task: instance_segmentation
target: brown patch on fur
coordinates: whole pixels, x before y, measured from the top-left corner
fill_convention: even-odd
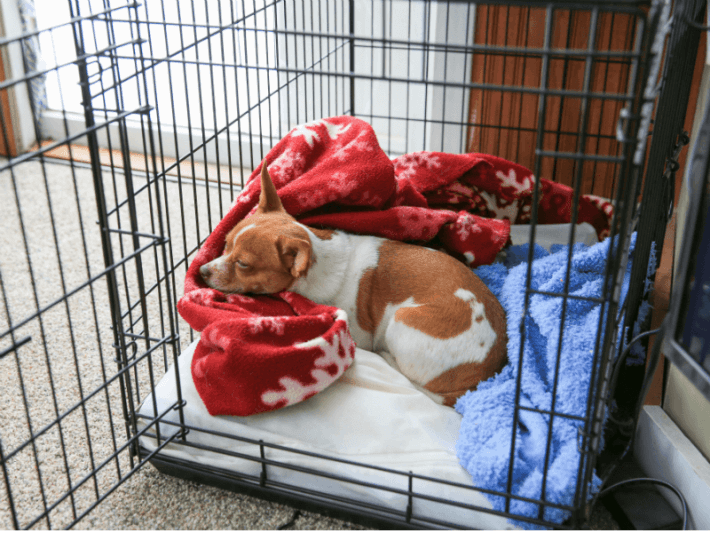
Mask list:
[[[233,228],[227,236],[226,257],[223,259],[233,266],[221,275],[221,287],[214,287],[227,292],[252,293],[272,293],[287,289],[297,278],[306,274],[311,263],[311,244],[307,232],[293,222],[292,217],[285,213],[270,212],[267,217],[258,213],[243,221]],[[242,229],[252,224],[255,226],[238,235]],[[243,268],[239,264],[248,266]]]
[[[468,330],[471,326],[471,308],[469,304],[461,299],[452,295],[450,298],[444,296],[419,307],[408,307],[400,308],[395,314],[395,320],[436,338],[443,339],[455,337]]]
[[[229,293],[255,293],[270,294],[289,288],[297,278],[306,275],[312,263],[311,242],[307,232],[284,210],[264,163],[261,173],[261,182],[262,188],[258,207],[253,216],[239,222],[226,236],[224,255],[201,267],[200,272],[208,286]],[[247,226],[255,226],[241,233]]]
[[[448,370],[424,385],[427,390],[442,397],[444,404],[451,407],[455,404],[457,399],[470,390],[475,390],[479,383],[492,377],[502,370],[508,362],[507,355],[507,335],[505,331],[499,332],[495,343],[483,362],[463,364]]]
[[[324,240],[330,240],[334,234],[335,230],[331,229],[320,229],[316,228],[308,227],[319,239]]]
[[[358,291],[356,299],[357,321],[360,327],[364,330],[371,333],[374,332],[382,317],[383,309],[381,311],[376,322],[372,312],[373,310],[370,304],[371,296],[373,293],[373,282],[375,278],[376,268],[370,268],[363,273],[359,283]]]
[[[447,254],[396,241],[384,241],[379,250],[379,266],[366,270],[360,281],[357,304],[358,312],[357,317],[358,323],[363,330],[373,333],[381,321],[388,304],[399,304],[411,296],[420,307],[408,307],[399,309],[394,316],[396,320],[436,338],[445,339],[460,335],[471,327],[472,316],[470,304],[453,294],[459,289],[469,290],[483,306],[492,328],[499,336],[505,336],[505,314],[500,304],[483,282],[464,265]]]
[[[283,207],[272,180],[268,172],[267,166],[265,161],[263,161],[260,176],[261,192],[258,207],[258,211],[262,213],[284,211]]]

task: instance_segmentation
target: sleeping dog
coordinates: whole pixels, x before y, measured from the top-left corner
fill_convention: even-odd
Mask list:
[[[507,362],[506,349],[507,343],[505,311],[487,287],[469,268],[443,252],[377,237],[356,235],[334,230],[322,230],[308,227],[298,222],[284,210],[264,162],[261,173],[261,194],[256,212],[233,228],[226,237],[224,255],[200,267],[200,273],[208,286],[226,293],[270,294],[285,290],[296,292],[318,303],[344,309],[349,317],[351,334],[358,347],[379,353],[395,368],[436,401],[452,407],[457,398],[500,371]]]

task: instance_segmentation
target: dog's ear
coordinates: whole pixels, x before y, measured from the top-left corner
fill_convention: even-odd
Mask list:
[[[277,247],[279,251],[282,263],[290,272],[294,278],[299,278],[306,274],[311,263],[311,245],[309,241],[296,237],[281,235],[277,241]]]
[[[266,161],[262,161],[261,180],[261,190],[258,208],[261,213],[284,211],[284,209],[279,198],[275,187],[268,172],[267,168]]]

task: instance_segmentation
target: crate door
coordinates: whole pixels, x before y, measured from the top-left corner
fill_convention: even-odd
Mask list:
[[[69,76],[69,83],[60,86],[62,100],[44,116],[46,127],[58,126],[51,137],[35,123],[32,149],[0,160],[0,445],[0,529],[93,527],[91,511],[108,497],[114,498],[111,512],[128,513],[130,508],[117,503],[128,497],[122,484],[145,464],[146,458],[137,456],[138,409],[177,354],[174,268],[163,201],[166,187],[152,148],[159,142],[148,113],[154,108],[154,94],[149,92],[142,55],[138,3],[81,1],[51,3],[59,15],[37,31],[40,41],[55,44],[44,49],[46,80]],[[15,113],[11,90],[27,90],[36,73],[13,70],[0,87],[3,117],[1,137],[9,142],[14,137],[8,115]],[[21,48],[22,33],[0,40],[0,59]],[[147,432],[156,432],[148,420]]]

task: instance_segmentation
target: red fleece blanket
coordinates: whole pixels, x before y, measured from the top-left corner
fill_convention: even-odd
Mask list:
[[[356,118],[346,116],[323,119],[294,128],[264,158],[285,210],[307,225],[422,243],[440,248],[474,266],[491,263],[508,241],[510,224],[529,222],[535,178],[527,168],[494,156],[479,154],[412,153],[390,160],[379,145],[370,125]],[[256,297],[229,295],[205,287],[198,268],[222,253],[227,232],[256,209],[260,191],[260,164],[228,213],[214,230],[189,267],[185,282],[185,295],[178,303],[179,312],[193,328],[203,333],[192,362],[192,376],[198,391],[211,415],[228,414],[242,416],[262,412],[299,402],[330,385],[351,364],[354,349],[343,311],[319,305],[292,293]],[[565,223],[571,221],[572,188],[542,179],[537,223]],[[613,207],[607,200],[584,194],[579,201],[578,221],[592,223],[601,238],[607,235]]]

